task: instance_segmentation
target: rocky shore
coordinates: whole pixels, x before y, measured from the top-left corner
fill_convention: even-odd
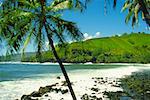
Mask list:
[[[102,70],[92,71],[87,71],[80,73],[73,73],[70,77],[75,94],[76,94],[77,100],[120,100],[120,98],[124,98],[128,100],[130,100],[130,98],[123,90],[123,89],[120,84],[121,84],[121,81],[119,80],[127,75],[131,75],[133,71],[134,72],[140,71],[138,70],[141,68],[129,67],[124,67],[122,68],[106,69]],[[59,77],[55,77],[55,83],[51,83],[51,85],[47,85],[39,88],[38,91],[34,91],[28,94],[24,94],[21,98],[21,100],[72,100],[67,84],[64,80],[65,80],[63,76],[57,76]],[[114,99],[110,98],[112,97],[116,99]],[[114,94],[116,95],[113,95]]]
[[[78,100],[110,100],[111,95],[115,94],[117,91],[117,95],[120,96],[125,94],[123,91],[122,87],[120,87],[120,79],[126,76],[130,75],[134,72],[137,72],[143,69],[145,67],[134,67],[130,66],[128,67],[124,67],[116,68],[91,70],[87,69],[81,70],[76,70],[69,72],[68,70],[68,74],[70,79],[72,83],[72,86],[76,95],[77,99]],[[72,98],[64,78],[62,74],[54,74],[53,76],[49,77],[48,73],[47,75],[40,78],[38,78],[28,79],[28,78],[21,80],[6,82],[2,82],[1,85],[1,92],[2,94],[0,98],[3,100],[13,100],[72,100]],[[113,99],[116,100],[121,100],[119,99]]]
[[[74,90],[81,91],[79,92],[83,94],[77,94],[79,93],[75,91],[76,94],[78,99],[81,100],[104,100],[109,99],[107,95],[106,96],[106,92],[113,91],[122,91],[122,90],[119,84],[120,84],[120,82],[118,78],[100,77],[91,77],[91,79],[87,80],[83,80],[77,81],[72,83],[73,87],[74,88],[78,88],[78,90],[76,89]],[[61,80],[60,81],[59,83],[55,83],[44,87],[40,87],[38,91],[35,91],[30,94],[26,95],[26,94],[21,97],[21,100],[71,100],[71,98],[67,85],[66,81],[62,81],[61,77],[57,77],[57,80]]]

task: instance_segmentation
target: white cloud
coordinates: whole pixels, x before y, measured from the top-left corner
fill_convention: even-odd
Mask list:
[[[84,33],[83,36],[84,36],[84,40],[86,40],[94,38],[100,38],[101,34],[101,32],[96,32],[93,36],[88,34],[89,33]]]
[[[99,38],[101,34],[100,32],[96,32],[95,36],[93,37],[98,38]]]
[[[92,39],[94,37],[88,34],[89,33],[84,33],[83,36],[84,36],[84,40]]]
[[[83,35],[85,39],[86,38],[89,36],[88,33],[84,33]]]

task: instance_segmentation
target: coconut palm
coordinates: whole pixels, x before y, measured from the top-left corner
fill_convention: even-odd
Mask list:
[[[76,40],[80,40],[83,36],[74,22],[71,22],[63,19],[62,16],[63,11],[69,9],[74,9],[79,8],[77,9],[84,10],[82,9],[86,7],[85,6],[84,4],[78,0],[3,0],[0,7],[0,38],[3,39],[8,46],[9,53],[12,53],[18,51],[19,51],[21,47],[23,51],[23,53],[30,41],[35,41],[36,46],[37,50],[37,55],[39,59],[41,55],[41,51],[43,50],[44,46],[46,40],[48,40],[52,51],[56,59],[59,64],[63,74],[65,78],[72,96],[73,100],[76,100],[76,97],[72,88],[71,83],[68,76],[63,64],[57,53],[54,45],[54,41],[55,39],[59,40],[60,44],[66,42],[66,37],[71,37],[71,38]]]
[[[131,19],[132,21],[132,26],[133,26],[138,23],[139,17],[141,15],[143,20],[145,20],[145,21],[149,27],[150,25],[150,0],[124,0],[124,4],[122,8],[122,12],[126,10],[128,10],[128,13],[125,20],[125,23],[128,23]],[[104,9],[105,13],[104,11],[105,15],[107,12],[107,3],[111,4],[110,3],[110,0],[104,0]],[[113,8],[116,8],[117,2],[117,0],[113,0],[112,3],[113,1]],[[90,0],[88,1],[93,1],[91,0]]]
[[[133,26],[137,23],[138,23],[139,16],[141,15],[143,20],[145,20],[145,21],[149,27],[150,25],[150,0],[125,0],[124,4],[122,8],[122,11],[128,10],[128,13],[126,17],[125,22],[128,23],[131,19],[132,21],[132,26]],[[117,0],[114,0],[114,8],[116,5]]]

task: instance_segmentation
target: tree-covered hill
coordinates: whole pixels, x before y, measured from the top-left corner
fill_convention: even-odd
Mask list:
[[[136,33],[126,34],[126,33],[121,36],[117,36],[98,38],[88,40],[80,42],[75,42],[70,44],[66,44],[66,46],[64,47],[56,47],[59,55],[63,62],[80,63],[90,62],[97,63],[140,63],[150,63],[150,34],[142,33]],[[41,62],[47,62],[51,61],[52,62],[56,62],[55,58],[54,57],[51,52],[52,51],[45,51],[47,52],[43,52],[42,55]],[[33,56],[23,58],[22,61],[27,61],[34,62],[38,61],[38,60],[35,55],[31,55]]]

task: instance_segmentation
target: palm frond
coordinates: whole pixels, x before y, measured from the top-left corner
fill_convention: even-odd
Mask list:
[[[1,30],[0,36],[6,39],[8,44],[10,47],[8,48],[13,48],[9,51],[17,51],[21,48],[19,47],[23,47],[22,51],[24,52],[32,36],[34,35],[37,38],[34,38],[37,45],[37,49],[38,53],[42,52],[42,51],[44,47],[42,46],[44,43],[44,38],[48,36],[45,36],[44,29],[45,25],[43,19],[46,21],[47,21],[46,28],[48,29],[48,33],[50,33],[51,37],[57,37],[58,41],[62,43],[66,42],[66,35],[72,37],[72,39],[74,39],[78,40],[83,38],[83,35],[79,30],[75,23],[68,21],[62,19],[62,14],[59,14],[59,12],[66,9],[85,8],[85,4],[79,0],[55,0],[49,5],[43,5],[46,11],[45,20],[41,12],[41,6],[40,1],[36,0],[16,0],[10,2],[6,0],[8,2],[5,2],[1,5],[6,6],[1,13],[0,20],[0,32]],[[10,6],[14,3],[16,4],[12,6],[14,7],[8,7],[5,5],[9,4]],[[36,20],[37,22],[33,27],[33,22],[34,24]],[[87,3],[91,0],[86,0],[86,4]]]
[[[136,17],[134,15],[132,18],[132,28],[136,23]]]
[[[142,14],[142,19],[144,19],[149,26],[150,24],[150,19],[149,21],[150,17],[149,18],[150,14],[147,9],[149,9],[150,5],[150,3],[147,2],[150,2],[150,1],[146,0],[125,0],[127,1],[123,4],[125,5],[123,6],[121,11],[123,11],[128,10],[128,14],[125,21],[127,24],[131,18],[132,23],[132,26],[136,25],[138,23],[139,15]],[[132,20],[131,17],[131,15],[132,16]]]
[[[125,22],[126,23],[128,23],[130,20],[134,12],[132,11],[130,11],[126,17]]]
[[[113,8],[115,8],[117,4],[117,0],[114,0],[113,4]]]
[[[65,31],[63,32],[72,37],[72,39],[79,40],[83,39],[83,35],[80,31],[78,27],[77,27],[75,23],[68,21],[62,19],[57,17],[52,16],[48,16],[48,18],[50,18],[53,23],[54,21],[55,25],[55,26],[59,26],[59,29],[63,29]]]
[[[64,29],[63,29],[58,26],[59,27],[54,27],[47,22],[46,29],[51,32],[47,32],[51,34],[47,34],[50,35],[51,38],[52,36],[56,38],[57,38],[57,39],[60,44],[64,44],[66,42],[66,38],[65,40],[63,33]],[[54,33],[55,33],[55,34],[54,35]]]
[[[131,4],[129,0],[126,0],[126,1],[123,6],[121,10],[121,12],[125,11],[126,9],[131,7],[132,4]]]
[[[72,1],[70,0],[54,0],[48,8],[49,11],[54,11],[54,12],[62,10],[70,9],[73,8]]]
[[[32,28],[32,29],[26,39],[23,45],[22,53],[24,54],[25,50],[27,46],[31,40],[31,38],[35,30],[35,28]]]

